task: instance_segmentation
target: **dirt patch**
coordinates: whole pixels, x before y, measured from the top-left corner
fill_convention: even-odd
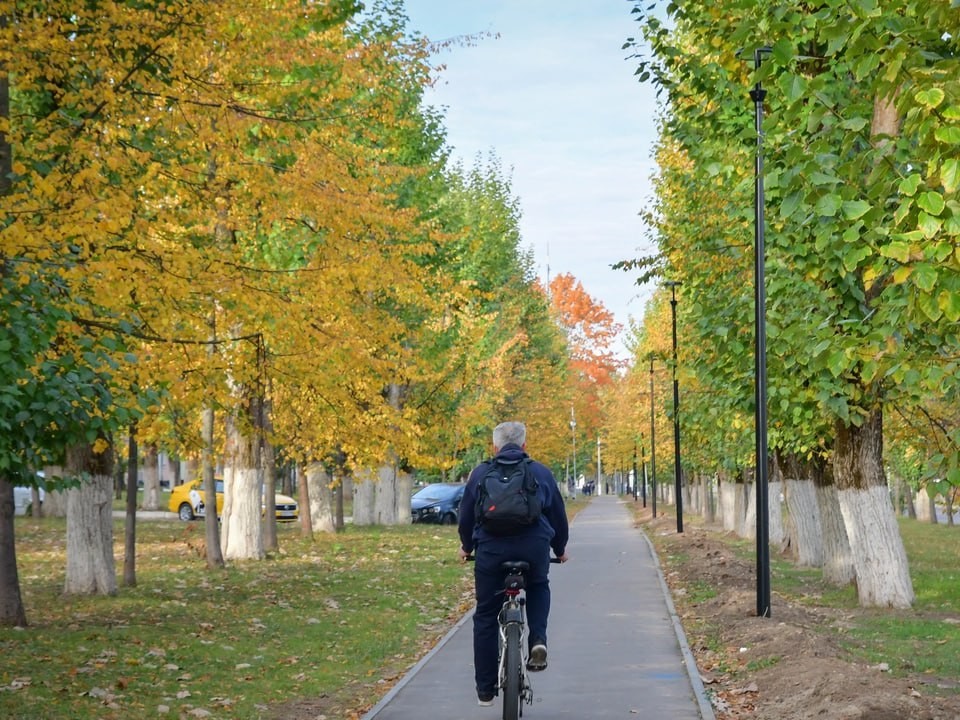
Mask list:
[[[773,591],[771,619],[756,616],[756,565],[736,557],[718,534],[688,524],[679,535],[672,517],[650,519],[648,510],[643,526],[657,547],[665,576],[708,693],[712,696],[717,720],[803,720],[816,717],[832,720],[955,720],[960,717],[960,694],[956,679],[942,680],[926,676],[894,677],[887,668],[857,662],[838,644],[838,632],[852,611],[796,604]]]

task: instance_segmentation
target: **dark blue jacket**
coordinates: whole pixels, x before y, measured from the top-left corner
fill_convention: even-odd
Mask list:
[[[552,472],[543,464],[532,460],[530,468],[538,483],[538,491],[542,509],[539,523],[511,537],[522,538],[540,537],[549,541],[554,554],[558,557],[564,554],[569,535],[566,512],[563,500]],[[468,480],[459,509],[459,531],[462,547],[468,553],[472,552],[477,543],[495,537],[488,534],[476,521],[476,512],[478,496],[478,483],[488,466],[484,463],[474,468]],[[515,461],[529,456],[518,445],[509,444],[500,450],[496,457],[508,461]]]

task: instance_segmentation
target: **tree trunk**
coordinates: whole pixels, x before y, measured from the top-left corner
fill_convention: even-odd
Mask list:
[[[704,475],[702,478],[703,488],[702,493],[703,513],[704,519],[707,524],[713,524],[716,520],[716,503],[714,489],[716,484],[710,476]]]
[[[928,519],[929,523],[934,525],[938,524],[936,501],[936,492],[931,490],[930,486],[928,484],[925,489],[928,505],[929,518]]]
[[[182,483],[181,464],[180,458],[171,457],[171,476],[169,486],[171,489],[176,486],[180,485]]]
[[[836,425],[836,445],[834,455],[834,468],[840,506],[850,543],[860,604],[866,606],[909,608],[915,599],[906,554],[890,498],[883,467],[882,448],[882,411],[878,408],[873,410],[860,427],[847,427],[838,421]]]
[[[783,483],[778,477],[768,483],[768,539],[770,544],[779,547],[783,545],[786,537],[786,533],[784,525],[783,514],[782,500],[784,493]]]
[[[277,478],[274,447],[270,442],[264,442],[262,457],[263,497],[263,544],[266,552],[275,552],[279,550],[276,513],[276,488]]]
[[[398,470],[395,464],[382,464],[378,471],[378,478],[375,489],[374,513],[376,525],[392,526],[398,524]]]
[[[900,474],[895,474],[891,479],[895,511],[899,517],[904,514],[904,508],[905,504],[904,495],[908,490],[905,482]]]
[[[409,525],[412,521],[411,505],[410,500],[413,490],[414,482],[414,478],[412,474],[399,468],[397,472],[396,509],[396,521],[398,525]]]
[[[914,494],[911,487],[908,493],[906,493],[907,509],[907,514],[909,518],[916,520],[917,518],[916,506],[914,500]]]
[[[213,452],[215,413],[212,406],[206,406],[202,414],[202,438],[203,442],[202,459],[202,471],[204,493],[206,558],[208,568],[223,568],[225,563],[221,547],[220,531],[216,499],[215,469],[213,462]]]
[[[337,532],[343,531],[345,526],[345,494],[347,491],[347,479],[341,470],[340,478],[335,478],[334,482],[335,512],[335,528]],[[352,488],[352,481],[349,486]]]
[[[24,627],[27,623],[22,601],[16,560],[14,526],[14,501],[13,484],[0,476],[0,625]],[[7,133],[0,133],[0,196],[9,194],[12,182],[12,150]],[[10,91],[9,76],[5,67],[0,66],[0,116],[6,124],[10,118]],[[8,25],[8,15],[0,13],[0,28],[6,29]],[[33,513],[34,517],[39,517],[38,505],[34,504]]]
[[[740,505],[738,514],[739,520],[738,536],[747,539],[756,539],[756,481],[742,483],[738,497]]]
[[[320,463],[312,463],[307,466],[303,480],[304,485],[308,487],[309,499],[309,505],[303,506],[300,511],[308,517],[316,531],[331,533],[336,531],[335,493],[332,487],[332,479]]]
[[[27,623],[20,587],[15,548],[14,498],[13,484],[0,476],[0,626],[26,627]]]
[[[798,565],[809,567],[822,567],[824,551],[823,544],[823,530],[819,507],[817,502],[815,485],[807,466],[794,456],[790,455],[783,458],[783,469],[786,500],[791,527],[793,531],[792,543]]]
[[[293,472],[295,476],[299,509],[299,515],[301,534],[308,538],[312,538],[313,532],[313,522],[311,508],[311,495],[306,473],[307,472],[298,464],[294,466]]]
[[[739,484],[726,478],[720,485],[719,492],[720,513],[723,529],[727,532],[735,532],[737,527],[737,496]]]
[[[65,594],[91,594],[113,595],[118,591],[113,550],[112,493],[113,482],[112,471],[113,452],[109,446],[104,452],[96,453],[90,444],[71,448],[67,451],[67,471],[70,475],[90,478],[82,481],[80,487],[67,490],[67,524]]]
[[[52,491],[48,489],[45,493],[45,496],[42,508],[42,515],[45,517],[66,517],[67,500],[65,491]],[[66,472],[64,468],[59,466],[44,466],[43,471],[45,476],[48,480],[65,476]]]
[[[822,529],[823,545],[823,576],[826,581],[839,586],[846,585],[855,579],[855,572],[849,542],[839,504],[831,466],[825,462],[811,465],[812,475],[816,489],[816,496]]]
[[[130,429],[128,440],[128,454],[126,484],[126,503],[124,545],[123,585],[127,587],[136,587],[136,526],[137,492],[138,447],[136,439],[136,423]]]
[[[224,493],[221,546],[225,560],[259,560],[265,557],[261,520],[262,504],[262,478],[258,461],[259,437],[244,432],[240,419],[231,416],[227,423],[227,439],[225,456]],[[244,426],[252,427],[248,404],[243,402],[239,405],[248,416],[244,420]]]
[[[376,510],[375,503],[376,491],[374,482],[366,471],[354,476],[353,507],[353,525],[358,526],[367,526],[376,524]]]
[[[155,511],[160,509],[160,487],[159,464],[159,455],[157,446],[153,443],[147,446],[143,466],[143,509]]]

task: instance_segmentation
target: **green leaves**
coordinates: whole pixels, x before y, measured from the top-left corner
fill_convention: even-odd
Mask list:
[[[905,195],[912,197],[916,192],[922,180],[921,176],[917,173],[913,173],[902,179],[899,185],[899,192]]]
[[[842,201],[843,216],[849,220],[856,220],[864,216],[873,207],[870,203],[864,200],[857,200],[853,201]]]
[[[819,198],[816,203],[815,208],[816,213],[823,217],[835,217],[843,206],[843,200],[839,194],[827,194]]]
[[[806,95],[808,86],[808,81],[801,75],[790,73],[785,73],[778,81],[778,87],[788,101],[793,102],[801,99]]]
[[[945,159],[941,167],[940,178],[945,193],[950,194],[957,193],[960,188],[960,159],[954,158]]]
[[[914,98],[920,105],[928,109],[932,109],[937,107],[942,103],[945,98],[945,92],[940,88],[937,87],[923,90],[921,90],[915,93]]]

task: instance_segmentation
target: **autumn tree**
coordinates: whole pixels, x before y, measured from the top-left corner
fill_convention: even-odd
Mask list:
[[[552,315],[566,338],[571,373],[574,380],[575,396],[574,401],[578,438],[585,442],[594,442],[603,425],[601,401],[603,390],[611,386],[622,363],[615,356],[613,345],[622,326],[615,322],[613,315],[603,304],[589,295],[578,280],[571,274],[563,272],[550,280],[549,295]]]

